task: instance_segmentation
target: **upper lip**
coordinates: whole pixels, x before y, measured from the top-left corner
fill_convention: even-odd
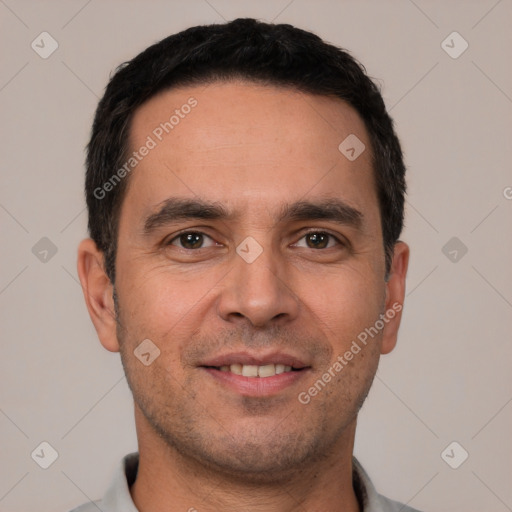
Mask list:
[[[233,364],[252,365],[262,366],[270,364],[282,364],[286,366],[290,366],[296,369],[305,368],[309,366],[299,357],[292,354],[278,351],[274,351],[266,354],[257,354],[249,352],[232,352],[210,358],[200,363],[198,366],[207,366],[214,367],[229,366]]]

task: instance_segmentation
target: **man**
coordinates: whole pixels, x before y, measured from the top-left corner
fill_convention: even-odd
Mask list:
[[[409,248],[398,239],[402,229],[405,186],[401,148],[378,90],[352,56],[291,25],[268,25],[251,19],[239,19],[227,24],[195,27],[158,42],[116,71],[98,107],[88,148],[86,187],[90,236],[79,247],[78,270],[87,306],[102,345],[109,351],[119,351],[134,401],[139,453],[128,455],[102,501],[82,505],[77,511],[133,512],[216,511],[408,511],[413,510],[379,495],[352,453],[357,415],[374,379],[380,356],[395,347],[404,297]]]

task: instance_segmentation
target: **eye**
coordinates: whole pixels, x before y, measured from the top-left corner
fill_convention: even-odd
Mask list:
[[[298,241],[294,246],[304,247],[314,249],[324,249],[333,247],[337,245],[344,245],[338,238],[331,234],[327,232],[319,231],[312,231],[306,234],[299,240],[305,240],[305,245],[301,245]]]
[[[174,245],[186,249],[190,250],[197,249],[214,246],[216,243],[213,239],[204,233],[192,231],[188,231],[180,234],[169,241],[166,245]],[[209,241],[209,245],[203,245]]]

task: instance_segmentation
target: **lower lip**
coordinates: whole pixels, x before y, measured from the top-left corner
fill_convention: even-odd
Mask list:
[[[301,380],[308,373],[308,369],[286,372],[269,377],[247,377],[235,374],[228,371],[222,371],[212,368],[200,367],[206,372],[222,384],[242,395],[258,397],[274,395]]]

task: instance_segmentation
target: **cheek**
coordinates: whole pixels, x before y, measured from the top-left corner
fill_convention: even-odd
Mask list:
[[[147,337],[155,341],[174,339],[178,342],[185,337],[190,336],[191,331],[197,328],[198,324],[193,319],[200,314],[204,315],[204,309],[210,301],[210,294],[221,276],[213,272],[203,272],[200,277],[191,271],[170,271],[167,265],[146,269],[140,269],[137,274],[130,277],[130,285],[124,290],[121,308],[124,319],[130,327],[129,332],[131,338],[135,332],[138,338]]]
[[[312,281],[304,281],[301,294],[304,304],[324,327],[333,347],[340,346],[340,350],[366,328],[374,324],[381,312],[385,294],[385,288],[383,283],[379,284],[375,272],[347,266],[342,269],[330,272]]]

